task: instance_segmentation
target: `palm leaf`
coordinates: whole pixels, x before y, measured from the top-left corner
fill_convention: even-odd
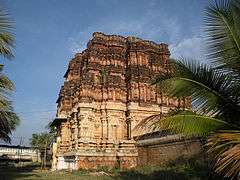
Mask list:
[[[199,115],[192,111],[181,110],[175,109],[177,110],[170,110],[168,114],[162,115],[154,115],[144,119],[136,126],[134,127],[133,131],[141,132],[140,133],[140,134],[153,132],[156,131],[162,131],[171,133],[176,134],[182,134],[182,135],[191,137],[192,136],[205,136],[216,130],[220,129],[229,128],[229,127],[233,128],[233,126],[228,123],[218,119],[206,116],[203,116]]]
[[[14,43],[15,41],[14,36],[12,32],[13,28],[13,24],[12,20],[11,20],[6,12],[2,9],[0,9],[0,54],[9,59],[13,57],[13,53]]]
[[[240,110],[239,105],[240,101],[239,96],[240,84],[234,77],[229,74],[224,73],[207,65],[191,60],[181,59],[183,60],[176,60],[175,65],[169,72],[165,72],[158,76],[154,83],[159,85],[162,89],[168,96],[175,97],[191,97],[194,107],[198,113],[208,115],[214,115],[230,122],[239,123],[237,118],[234,119],[233,116],[229,120],[229,115],[240,115]]]
[[[237,131],[229,130],[227,131],[220,131],[214,134],[210,137],[208,142],[207,145],[209,148],[209,153],[214,155],[215,160],[216,158],[216,162],[215,166],[216,172],[221,173],[225,175],[225,177],[232,177],[230,178],[238,177],[240,170],[240,131]]]
[[[9,98],[11,94],[14,89],[14,87],[13,83],[9,80],[7,76],[5,76],[2,72],[3,66],[0,66],[0,139],[3,139],[4,141],[9,142],[11,141],[10,136],[12,131],[15,130],[15,129],[19,122],[19,120],[18,116],[14,113],[11,100],[10,102],[9,99]]]
[[[155,122],[155,126],[162,130],[165,130],[173,132],[177,134],[182,134],[186,136],[205,136],[214,131],[218,129],[225,128],[231,126],[227,123],[223,121],[213,118],[207,116],[203,116],[190,114],[178,114],[180,115],[176,115],[160,119],[156,124]]]
[[[4,106],[0,108],[0,138],[7,142],[11,142],[10,136],[12,131],[15,130],[16,127],[19,123],[19,119],[17,115],[13,112],[13,109],[10,102],[5,102],[5,104]]]
[[[215,4],[211,4],[206,10],[206,14],[205,19],[207,39],[208,51],[209,51],[208,56],[213,62],[221,67],[227,68],[236,72],[240,73],[240,29],[240,2],[236,0],[218,0]]]

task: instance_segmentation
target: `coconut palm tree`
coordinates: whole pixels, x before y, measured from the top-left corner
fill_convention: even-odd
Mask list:
[[[50,132],[46,132],[37,134],[32,134],[32,138],[30,139],[30,143],[32,147],[38,149],[40,151],[41,155],[41,169],[46,168],[47,162],[47,153],[48,149],[53,141],[54,135],[55,132],[52,131],[53,129],[49,127],[50,128]]]
[[[212,154],[216,160],[215,167],[216,172],[222,173],[227,177],[235,178],[239,176],[240,168],[240,77],[240,1],[236,0],[219,0],[209,6],[206,10],[205,22],[208,51],[207,57],[210,62],[209,64],[203,64],[193,59],[187,60],[188,59],[172,60],[169,61],[169,71],[160,75],[154,82],[169,96],[174,97],[191,97],[194,112],[190,111],[176,111],[176,113],[158,120],[145,122],[149,126],[153,126],[157,128],[183,134],[186,136],[204,136],[208,138],[207,145],[209,148],[208,152]]]
[[[10,142],[11,140],[9,135],[11,134],[11,133],[15,128],[19,121],[19,120],[18,116],[14,113],[11,101],[10,102],[9,97],[14,89],[14,86],[12,82],[8,79],[6,75],[3,74],[3,65],[0,65],[0,139],[5,140],[3,141]],[[6,14],[4,10],[0,9],[0,55],[8,59],[12,58],[13,56],[14,38],[12,31],[13,28],[11,19],[9,18],[8,14]]]

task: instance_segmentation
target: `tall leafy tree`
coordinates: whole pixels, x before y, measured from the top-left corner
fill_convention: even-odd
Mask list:
[[[10,142],[11,140],[9,135],[11,134],[11,133],[16,127],[19,122],[19,120],[18,116],[14,113],[11,101],[9,100],[10,96],[14,89],[14,85],[13,84],[3,72],[3,65],[0,65],[0,139],[5,140],[3,141]],[[13,53],[14,43],[15,41],[14,36],[12,32],[13,28],[12,24],[13,24],[7,13],[1,8],[0,9],[0,55],[1,55],[6,58],[9,59],[13,57]]]
[[[153,127],[177,133],[185,134],[185,136],[203,136],[208,138],[207,146],[209,147],[209,151],[214,157],[216,161],[215,166],[215,172],[222,173],[227,177],[235,178],[239,176],[240,168],[240,77],[240,1],[236,0],[218,0],[206,9],[205,24],[205,31],[207,39],[208,52],[207,56],[210,63],[206,64],[201,63],[193,59],[188,59],[170,60],[169,65],[169,70],[158,77],[155,82],[168,96],[175,97],[191,97],[194,112],[186,111],[181,111],[156,121],[149,120],[144,123]]]
[[[54,134],[50,132],[51,133],[45,132],[44,133],[34,134],[32,134],[32,138],[30,139],[30,143],[32,147],[38,149],[40,151],[41,155],[41,168],[46,168],[47,157],[47,153],[48,149],[50,146],[54,137]]]

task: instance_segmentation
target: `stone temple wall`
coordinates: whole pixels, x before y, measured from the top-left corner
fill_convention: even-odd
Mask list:
[[[197,139],[183,139],[172,136],[165,136],[167,137],[155,138],[150,138],[146,140],[138,140],[137,143],[138,155],[137,162],[138,166],[144,166],[165,165],[170,162],[179,159],[189,158],[201,152],[202,151],[202,147],[201,142]]]
[[[58,133],[57,141],[56,164],[56,169],[67,168],[72,168],[76,169],[83,168],[96,168],[103,165],[112,167],[119,166],[122,168],[130,168],[136,166],[138,153],[133,136],[139,136],[138,132],[132,132],[132,129],[142,120],[152,115],[163,113],[167,113],[170,108],[182,108],[189,107],[190,103],[189,99],[183,99],[169,98],[165,96],[155,86],[151,85],[151,81],[162,72],[167,71],[168,61],[170,55],[167,44],[159,44],[134,37],[125,37],[113,35],[106,35],[97,31],[87,45],[87,49],[80,53],[77,53],[74,58],[70,61],[65,77],[65,81],[59,92],[57,116],[55,120]]]

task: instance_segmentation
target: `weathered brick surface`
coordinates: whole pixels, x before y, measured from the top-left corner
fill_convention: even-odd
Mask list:
[[[57,147],[57,157],[60,157],[59,165],[55,167],[94,168],[101,165],[113,166],[117,161],[121,168],[130,168],[136,166],[137,151],[133,137],[141,133],[138,131],[133,132],[133,128],[141,121],[153,115],[161,114],[167,113],[170,108],[185,108],[190,106],[190,101],[186,98],[169,98],[164,95],[154,86],[151,83],[154,78],[161,73],[167,71],[170,53],[166,44],[162,43],[158,44],[150,41],[144,40],[134,37],[126,37],[114,35],[107,35],[96,32],[91,40],[87,43],[87,49],[80,53],[77,53],[74,58],[70,60],[67,71],[64,76],[65,80],[58,97],[57,101],[58,105],[57,114],[57,118],[62,120],[57,127],[59,141]],[[63,160],[72,157],[72,161],[65,165]],[[106,148],[114,157],[109,157],[108,153],[103,154]]]
[[[115,167],[116,165],[116,157],[106,157],[108,156],[102,157],[91,156],[89,157],[84,157],[78,156],[77,163],[77,168],[80,169],[98,169],[102,167],[108,167],[110,169]]]
[[[163,142],[159,141],[154,144],[144,145],[139,146],[137,147],[138,151],[138,166],[153,165],[158,165],[165,164],[172,160],[174,160],[178,158],[190,157],[194,155],[194,154],[198,154],[201,150],[201,143],[197,140],[177,140],[179,141],[171,142]]]
[[[123,156],[125,157],[120,157],[119,160],[120,164],[118,165],[120,165],[120,169],[129,169],[133,168],[137,166],[137,157],[133,157]]]

